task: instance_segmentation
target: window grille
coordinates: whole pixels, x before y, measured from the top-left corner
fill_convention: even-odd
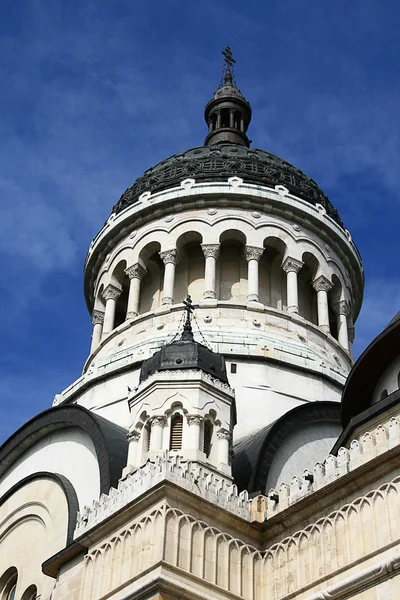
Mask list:
[[[183,415],[176,414],[171,420],[171,425],[170,446],[170,450],[180,450],[182,447],[183,422]]]
[[[203,451],[205,454],[208,459],[211,449],[212,429],[213,429],[212,425],[210,421],[205,421],[204,426],[204,436]]]

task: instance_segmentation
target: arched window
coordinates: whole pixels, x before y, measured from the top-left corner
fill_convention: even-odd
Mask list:
[[[175,414],[171,420],[171,425],[170,446],[170,450],[174,450],[176,451],[182,449],[183,420],[183,416],[179,414]]]
[[[38,596],[37,589],[36,585],[30,585],[25,591],[23,595],[22,596],[21,600],[35,600],[37,597]]]
[[[204,432],[203,451],[208,459],[211,449],[211,443],[212,437],[213,427],[211,422],[207,420],[204,424]]]
[[[385,389],[381,392],[380,399],[381,400],[382,400],[388,396],[388,392],[387,389]]]
[[[2,576],[0,579],[0,596],[1,600],[16,600],[16,590],[18,575],[18,570],[14,567],[10,567]]]

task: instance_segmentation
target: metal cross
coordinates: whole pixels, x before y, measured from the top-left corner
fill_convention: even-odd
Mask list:
[[[233,58],[231,48],[228,46],[226,46],[226,47],[222,52],[223,55],[228,69],[230,70],[234,63],[236,63],[236,60]]]
[[[183,332],[181,340],[193,340],[193,334],[191,324],[191,315],[194,309],[192,305],[191,295],[188,295],[186,299],[183,302],[185,306],[186,316],[186,320],[184,324]]]

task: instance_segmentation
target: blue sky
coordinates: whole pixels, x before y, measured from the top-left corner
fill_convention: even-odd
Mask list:
[[[230,43],[237,61],[236,76],[239,87],[252,104],[253,119],[249,133],[255,147],[263,148],[295,164],[318,182],[335,205],[363,255],[366,280],[365,304],[357,324],[356,353],[360,353],[400,307],[400,284],[398,272],[400,121],[400,40],[398,33],[400,6],[396,0],[337,0],[333,2],[286,0],[255,0],[246,3],[235,0],[96,0],[3,0],[0,5],[0,257],[1,265],[0,292],[1,344],[0,367],[0,442],[36,413],[50,406],[54,396],[79,376],[90,345],[91,323],[83,298],[82,269],[87,248],[121,194],[144,170],[169,155],[202,144],[206,131],[202,110],[221,79],[221,49]]]

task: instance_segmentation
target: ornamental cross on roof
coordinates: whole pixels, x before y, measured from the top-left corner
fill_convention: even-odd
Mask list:
[[[224,58],[223,81],[225,85],[236,85],[233,75],[233,66],[237,61],[233,58],[231,48],[227,46],[222,52]],[[222,85],[222,80],[221,83]]]
[[[186,315],[186,319],[184,324],[183,331],[181,338],[183,340],[193,341],[193,333],[191,323],[191,316],[194,309],[192,305],[191,295],[188,295],[186,299],[183,302],[185,306]]]

